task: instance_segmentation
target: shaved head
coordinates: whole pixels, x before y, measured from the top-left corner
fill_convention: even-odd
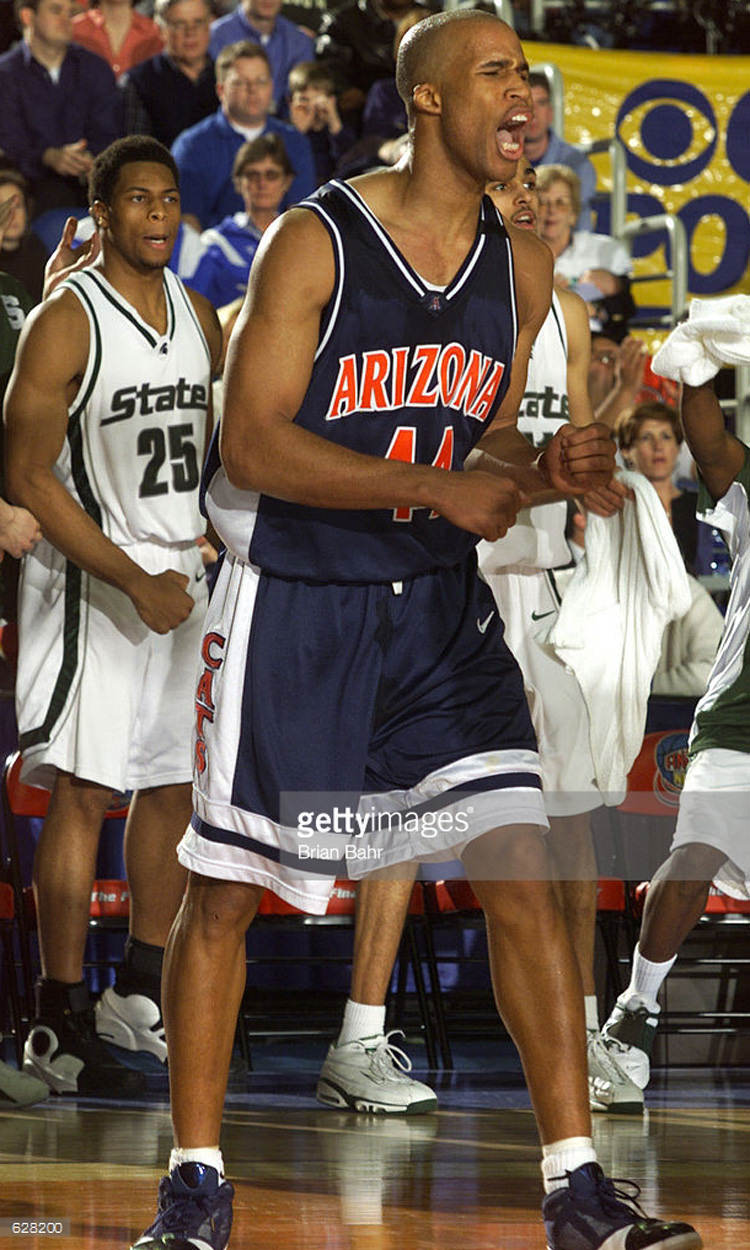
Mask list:
[[[411,121],[413,110],[413,90],[418,84],[428,82],[437,84],[445,72],[448,52],[455,46],[457,32],[450,29],[458,22],[490,22],[512,30],[507,24],[490,12],[470,9],[461,9],[435,14],[418,23],[406,34],[399,47],[396,72],[396,85]]]

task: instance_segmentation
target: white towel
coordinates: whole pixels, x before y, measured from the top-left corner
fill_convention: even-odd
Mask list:
[[[689,320],[675,327],[653,358],[652,367],[656,374],[695,386],[701,385],[716,375],[723,364],[733,365],[750,363],[750,296],[734,295],[711,300],[692,299],[689,306]]]
[[[586,553],[576,569],[565,592],[557,619],[547,635],[547,644],[577,677],[589,715],[591,748],[597,784],[609,803],[617,803],[624,797],[627,776],[643,741],[650,684],[660,656],[663,630],[669,621],[685,614],[691,605],[691,592],[681,556],[663,505],[648,480],[639,473],[623,471],[617,477],[635,493],[635,502],[627,501],[622,512],[606,520],[589,513],[586,531]]]

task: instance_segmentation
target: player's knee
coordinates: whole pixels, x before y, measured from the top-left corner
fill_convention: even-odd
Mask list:
[[[198,927],[206,941],[221,940],[237,933],[244,933],[254,917],[264,892],[263,887],[239,882],[214,880],[190,873],[184,904],[184,908],[191,924]]]
[[[549,880],[537,879],[474,882],[474,887],[489,925],[507,928],[525,927],[531,924],[536,927],[552,922],[553,916],[559,912],[559,903],[555,895],[553,883]]]
[[[79,779],[67,774],[59,773],[56,778],[49,803],[49,815],[57,817],[76,826],[89,825],[99,831],[104,815],[112,800],[112,792],[109,788]]]
[[[698,894],[706,889],[716,873],[726,859],[725,854],[713,847],[699,843],[688,843],[675,849],[654,879],[654,884],[669,881],[679,887],[680,893],[686,895]]]
[[[508,881],[513,883],[549,881],[553,874],[550,858],[541,831],[532,826],[501,828],[484,835],[468,845],[463,857],[467,874],[473,881],[482,882]]]

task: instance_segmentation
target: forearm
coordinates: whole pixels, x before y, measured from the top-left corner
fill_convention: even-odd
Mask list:
[[[685,384],[683,388],[681,415],[687,441],[706,486],[714,499],[722,498],[741,469],[745,459],[746,447],[725,429],[724,418],[711,382],[695,388]]]
[[[615,386],[596,411],[594,415],[596,420],[603,422],[612,430],[619,415],[628,408],[632,407],[635,403],[636,396],[639,388],[623,384]]]
[[[68,559],[87,572],[116,587],[131,597],[146,576],[143,570],[119,548],[107,538],[96,523],[75,500],[49,469],[38,467],[19,470],[14,468],[11,460],[8,467],[8,492],[13,502],[28,509],[37,519],[46,539]]]
[[[709,465],[723,452],[726,440],[726,434],[723,415],[711,380],[701,386],[695,387],[684,384],[682,393],[681,416],[684,432],[691,451],[698,465],[702,470],[704,463]]]
[[[221,458],[229,480],[238,489],[256,491],[289,501],[313,507],[365,510],[396,507],[438,507],[441,489],[445,485],[446,471],[430,466],[361,454],[332,442],[288,421],[269,425],[261,431],[243,426],[242,432],[235,432],[224,418],[221,428]]]
[[[491,472],[511,479],[533,504],[553,502],[564,496],[552,487],[540,459],[540,454],[514,426],[507,426],[489,432],[483,436],[467,458],[465,468]]]

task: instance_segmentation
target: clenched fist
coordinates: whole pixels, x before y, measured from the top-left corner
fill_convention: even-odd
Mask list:
[[[187,619],[194,606],[194,600],[185,592],[189,581],[188,576],[171,569],[162,573],[153,575],[144,573],[135,591],[131,593],[132,602],[145,624],[156,633],[165,634],[174,629]]]
[[[610,431],[606,425],[599,421],[584,427],[578,427],[568,424],[560,428],[553,437],[540,458],[540,469],[545,472],[552,487],[566,495],[573,495],[606,486],[610,482],[615,465],[615,447]]]
[[[441,484],[440,497],[435,506],[436,511],[457,526],[490,541],[503,537],[516,520],[517,513],[525,505],[526,500],[514,482],[507,478],[480,470],[467,470],[462,472],[444,473],[445,482]]]

